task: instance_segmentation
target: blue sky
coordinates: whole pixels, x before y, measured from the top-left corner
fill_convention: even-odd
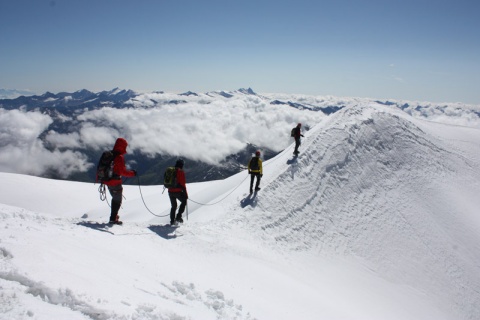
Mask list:
[[[480,104],[480,0],[369,0],[263,1],[121,0],[0,0],[0,88],[29,89],[37,93],[80,90],[84,88],[94,91],[110,90],[115,87],[144,91],[160,90],[170,92],[228,90],[249,87],[260,93],[270,92],[415,100],[438,102],[460,102]]]

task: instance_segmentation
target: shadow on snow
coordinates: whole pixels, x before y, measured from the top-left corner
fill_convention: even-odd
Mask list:
[[[163,225],[152,225],[148,227],[149,229],[161,237],[168,240],[173,239],[181,235],[176,233],[178,226],[171,226],[170,224],[167,224]]]
[[[114,233],[108,230],[111,226],[107,223],[90,222],[86,221],[81,221],[83,222],[79,222],[76,224],[82,226],[86,227],[103,232],[109,233],[113,235]]]
[[[256,199],[257,193],[257,191],[253,192],[255,193],[251,193],[246,196],[248,197],[246,197],[240,201],[240,204],[242,208],[245,208],[247,206],[255,207],[257,203],[257,197]]]

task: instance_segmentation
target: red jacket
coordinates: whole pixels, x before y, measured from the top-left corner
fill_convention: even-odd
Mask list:
[[[127,152],[126,149],[128,145],[127,141],[122,138],[118,138],[115,143],[113,150],[115,155],[113,171],[113,175],[118,177],[116,179],[112,179],[108,181],[104,182],[104,184],[110,186],[114,186],[122,184],[122,176],[129,177],[135,177],[135,172],[131,170],[127,170],[125,164],[124,156]]]
[[[184,191],[187,194],[185,173],[182,169],[177,167],[176,170],[176,178],[177,184],[181,187],[173,188],[168,188],[168,192],[180,192]]]
[[[294,134],[294,138],[295,140],[300,139],[301,135],[303,138],[303,135],[301,133],[301,127],[297,125],[297,127],[295,129]]]

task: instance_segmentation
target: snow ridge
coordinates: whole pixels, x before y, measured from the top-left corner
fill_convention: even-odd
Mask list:
[[[477,214],[473,208],[466,212],[452,204],[458,202],[451,198],[460,189],[467,193],[467,188],[480,178],[480,170],[460,154],[447,150],[445,145],[422,129],[422,123],[390,109],[376,106],[358,106],[340,111],[325,123],[314,128],[301,147],[303,152],[296,161],[289,160],[283,172],[264,189],[259,206],[255,208],[256,213],[250,221],[251,228],[259,227],[266,233],[262,238],[276,248],[288,248],[293,251],[312,251],[322,256],[341,255],[359,260],[372,270],[390,281],[401,281],[422,291],[436,292],[436,304],[440,307],[449,305],[452,301],[455,312],[480,315],[478,303],[480,282],[478,275],[480,251],[474,244],[480,240],[478,235],[461,216]],[[444,203],[431,203],[438,198],[438,192],[443,195]],[[468,260],[458,247],[467,252]],[[472,208],[480,206],[479,200]],[[459,244],[452,248],[451,242]],[[441,288],[450,288],[449,293]]]

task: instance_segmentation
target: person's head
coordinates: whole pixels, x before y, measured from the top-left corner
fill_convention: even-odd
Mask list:
[[[183,168],[184,164],[184,160],[180,158],[181,159],[177,159],[175,166],[175,167],[179,168]]]
[[[128,151],[126,151],[128,145],[127,141],[123,138],[117,138],[117,139],[114,146],[113,150],[119,152],[120,154],[124,154]]]
[[[297,126],[299,129],[301,127],[301,123],[298,123]]]
[[[255,153],[256,158],[257,157],[260,157],[261,154],[259,150],[258,149]]]

